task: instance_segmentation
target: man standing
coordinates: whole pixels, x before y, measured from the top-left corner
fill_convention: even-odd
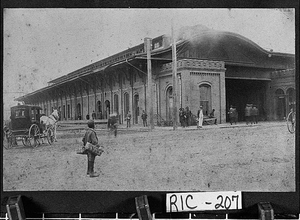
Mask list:
[[[127,128],[130,127],[131,127],[131,122],[130,124],[131,118],[131,114],[129,110],[126,117],[127,123]]]
[[[259,116],[258,108],[254,105],[252,109],[253,119],[253,123],[256,124],[258,123],[258,114]]]
[[[235,110],[231,104],[228,114],[229,114],[230,123],[232,126],[233,122],[235,122],[236,125],[235,116]]]
[[[197,128],[202,128],[203,122],[203,111],[202,106],[200,106],[197,114],[198,119],[198,123]]]
[[[251,110],[252,108],[250,104],[247,104],[245,110],[245,114],[246,124],[248,125],[251,120],[251,124],[252,124],[251,117]]]
[[[96,118],[96,114],[94,110],[93,109],[92,118],[94,121]]]
[[[114,112],[113,114],[110,114],[110,116],[108,120],[108,130],[109,128],[110,132],[113,132],[115,137],[117,137],[117,124],[118,120],[117,115],[118,117],[117,113]]]
[[[147,115],[144,109],[142,112],[142,113],[141,117],[143,121],[143,126],[146,127],[147,127]]]
[[[192,114],[188,106],[186,108],[186,122],[187,120],[186,125],[187,127],[192,124],[191,123]]]
[[[97,145],[98,143],[98,139],[95,130],[94,131],[95,125],[93,120],[89,120],[88,123],[88,128],[82,140],[82,141],[84,145],[85,146],[87,142],[92,143],[90,144]],[[94,165],[96,154],[88,150],[86,150],[88,161],[87,176],[94,177],[98,177],[99,175],[94,172]]]

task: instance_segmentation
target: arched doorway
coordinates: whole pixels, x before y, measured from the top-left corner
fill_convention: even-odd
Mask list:
[[[81,105],[82,104],[78,103],[76,108],[77,110],[76,109],[77,115],[77,120],[81,120],[82,119],[81,110]]]
[[[203,113],[204,115],[208,115],[212,109],[211,106],[211,86],[208,84],[202,84],[199,86],[200,96],[200,104],[203,108]]]
[[[107,100],[105,102],[105,113],[104,116],[106,120],[109,116],[110,112],[110,102],[111,101]]]
[[[276,101],[276,105],[275,109],[276,115],[276,119],[281,120],[283,120],[286,116],[286,101],[284,91],[282,89],[278,89],[275,91]]]
[[[139,96],[140,95],[136,94],[134,96],[134,111],[133,109],[134,113],[134,119],[133,123],[136,124],[138,124],[139,112]]]
[[[173,116],[173,101],[172,86],[171,86],[167,89],[166,94],[166,120],[169,124],[170,123],[174,120],[172,120]]]
[[[126,116],[129,110],[130,110],[129,105],[129,94],[128,93],[124,93],[124,115]]]
[[[102,106],[101,101],[97,101],[97,113],[96,111],[97,118],[102,119],[103,118],[102,113]]]
[[[296,106],[296,96],[295,89],[293,88],[289,88],[287,91],[287,98],[288,104],[287,102],[288,108],[289,113],[292,108],[295,110]]]

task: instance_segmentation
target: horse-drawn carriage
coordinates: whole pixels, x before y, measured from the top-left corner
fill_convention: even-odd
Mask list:
[[[4,127],[4,132],[7,143],[3,145],[7,149],[17,145],[17,141],[22,141],[23,145],[30,147],[35,147],[42,143],[40,141],[41,139],[43,144],[43,140],[46,139],[50,145],[53,143],[55,136],[55,131],[54,126],[47,125],[41,120],[42,116],[41,111],[42,110],[39,106],[29,105],[18,105],[11,108],[11,113],[10,120],[11,118],[10,124]]]

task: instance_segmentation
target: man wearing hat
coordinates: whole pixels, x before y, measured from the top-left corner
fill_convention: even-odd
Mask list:
[[[82,140],[84,145],[85,146],[87,142],[88,142],[94,145],[98,144],[98,139],[95,130],[94,131],[95,125],[93,120],[88,120],[88,128]],[[91,151],[87,150],[88,166],[87,171],[87,175],[91,177],[98,177],[99,175],[94,172],[94,165],[96,154],[92,153]]]
[[[197,128],[202,128],[203,122],[203,111],[202,106],[200,106],[197,114],[198,119],[198,123]]]

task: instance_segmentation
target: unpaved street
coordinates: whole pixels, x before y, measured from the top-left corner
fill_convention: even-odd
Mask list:
[[[95,171],[99,172],[100,176],[96,178],[90,178],[86,176],[87,162],[87,156],[75,154],[76,148],[82,144],[83,130],[58,130],[58,141],[51,145],[43,144],[34,149],[19,145],[8,150],[4,149],[3,157],[4,190],[31,190],[35,191],[44,190],[93,190],[164,191],[168,190],[173,191],[183,190],[188,191],[225,191],[229,190],[256,191],[295,191],[295,135],[288,133],[285,122],[266,122],[257,125],[247,126],[241,124],[237,126],[223,125],[215,125],[205,126],[200,130],[196,130],[195,127],[173,131],[172,127],[164,128],[157,127],[151,133],[145,129],[133,128],[129,130],[122,128],[117,138],[108,135],[107,130],[98,128],[97,133],[101,144],[105,147],[105,151],[101,157],[97,157],[95,163]]]

